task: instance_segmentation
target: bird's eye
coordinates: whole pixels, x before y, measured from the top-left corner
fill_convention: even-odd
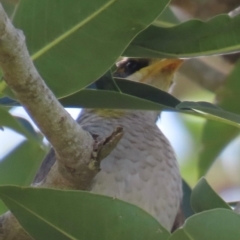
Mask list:
[[[126,78],[127,77],[133,74],[143,68],[149,66],[149,59],[145,59],[131,58],[132,59],[127,59],[123,61],[118,63],[117,66],[117,70],[113,73],[114,77]]]
[[[141,68],[141,64],[139,64],[139,62],[135,60],[130,60],[126,63],[125,67],[125,71],[129,74],[131,74],[135,72]]]

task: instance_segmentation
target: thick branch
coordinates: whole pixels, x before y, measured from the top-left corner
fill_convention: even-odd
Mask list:
[[[61,174],[61,171],[65,170],[58,167],[59,163],[57,162],[54,164],[44,180],[39,183],[35,185],[42,187],[51,187],[65,189],[75,189],[88,190],[91,182],[94,177],[100,170],[100,164],[103,159],[106,158],[117,145],[123,135],[123,127],[117,126],[115,130],[110,135],[103,139],[98,139],[98,136],[93,136],[94,140],[93,149],[91,156],[91,159],[87,162],[85,166],[82,165],[80,169],[80,176],[75,173],[75,169],[67,169],[69,173],[74,175],[74,181],[65,181],[67,180],[61,176],[66,174]],[[48,166],[43,166],[44,170]],[[52,155],[50,152],[50,157],[54,157]],[[78,181],[80,177],[80,182]],[[48,164],[48,162],[45,163]]]
[[[14,28],[0,4],[0,65],[4,75],[4,79],[29,114],[52,145],[56,154],[57,161],[47,176],[45,180],[37,186],[48,187],[78,189],[87,189],[90,187],[92,180],[98,172],[101,160],[109,154],[116,146],[123,134],[123,129],[118,127],[112,134],[104,139],[97,140],[79,126],[64,109],[44,82],[34,66],[32,62],[25,44],[25,39],[22,32]],[[20,226],[12,214],[9,212],[0,217],[0,239],[30,239],[25,232]]]
[[[73,169],[80,168],[81,165],[85,166],[87,161],[90,159],[93,145],[93,140],[89,133],[85,132],[70,116],[61,105],[46,85],[37,71],[32,62],[29,55],[25,44],[25,40],[22,32],[14,28],[0,4],[0,64],[4,74],[4,78],[9,87],[12,89],[18,99],[46,137],[50,142],[54,148],[58,156],[59,166],[62,169]],[[67,178],[72,179],[72,174],[68,174]],[[74,172],[79,175],[77,171]]]

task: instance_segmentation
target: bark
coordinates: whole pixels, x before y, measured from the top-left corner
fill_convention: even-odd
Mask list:
[[[67,189],[88,189],[94,177],[99,171],[100,161],[110,153],[115,148],[123,133],[122,129],[118,128],[109,136],[99,141],[94,140],[90,133],[83,130],[65,110],[58,101],[39,74],[34,65],[29,55],[25,42],[25,38],[22,31],[15,29],[0,4],[0,66],[2,70],[4,79],[6,83],[14,93],[16,97],[52,145],[56,154],[57,161],[47,176],[46,179],[36,186]],[[31,239],[20,226],[12,214],[9,212],[0,217],[0,240],[15,239]]]

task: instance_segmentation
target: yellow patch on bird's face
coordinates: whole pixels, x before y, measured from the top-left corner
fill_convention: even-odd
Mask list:
[[[94,113],[95,111],[95,115],[96,114],[102,117],[107,118],[120,118],[126,114],[126,110],[122,109],[95,109]]]
[[[167,59],[159,60],[153,59],[151,64],[148,66],[141,69],[128,77],[126,78],[133,81],[145,83],[158,88],[167,92],[173,80],[174,74],[182,63],[184,61],[180,59]]]
[[[183,60],[177,59],[165,59],[161,60],[157,59],[149,59],[148,62],[149,66],[143,67],[127,77],[126,79],[151,85],[164,91],[168,91],[173,79],[175,73],[181,64],[182,64]],[[96,109],[95,114],[105,118],[121,118],[126,114],[127,110],[121,109]],[[116,75],[124,76],[126,71],[125,66],[126,59],[125,59],[117,65],[118,69],[117,68]],[[144,66],[145,62],[138,60]]]

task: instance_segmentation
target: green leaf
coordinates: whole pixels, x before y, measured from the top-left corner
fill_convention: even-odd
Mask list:
[[[19,0],[12,1],[8,0],[1,0],[0,3],[2,4],[5,11],[8,15],[9,19],[10,17],[11,19],[12,15],[17,7],[18,3],[21,0],[17,1]]]
[[[158,26],[166,27],[173,26],[180,23],[179,22],[179,21],[169,6],[167,7],[166,7],[159,17],[154,21],[154,25],[155,24]]]
[[[218,122],[207,121],[204,126],[202,138],[202,151],[200,152],[199,159],[198,168],[199,176],[203,176],[205,174],[221,152],[234,138],[238,136],[239,132],[235,127],[231,126]],[[217,91],[217,99],[218,105],[222,108],[232,112],[236,114],[240,114],[240,108],[239,104],[235,104],[239,101],[240,91],[240,84],[239,80],[240,74],[240,61],[239,61],[232,72],[227,78],[223,87]],[[223,137],[217,137],[219,136],[225,136]]]
[[[127,109],[134,109],[153,110],[170,109],[174,110],[175,106],[181,102],[175,98],[171,95],[167,93],[149,85],[144,84],[122,79],[114,79],[117,85],[121,92],[110,91],[104,90],[94,90],[86,89],[69,96],[65,98],[60,99],[61,104],[66,107],[74,107],[97,108],[104,108]],[[108,100],[111,99],[111,101]]]
[[[93,0],[89,1],[69,0],[26,0],[21,1],[14,18],[14,25],[24,31],[29,51],[36,66],[42,76],[48,85],[54,92],[59,97],[65,96],[78,91],[98,78],[105,73],[118,58],[129,43],[139,32],[148,27],[167,5],[170,0],[149,0],[147,5],[145,0]]]
[[[210,119],[221,122],[240,128],[240,115],[230,112],[224,110],[217,106],[207,102],[192,102],[184,101],[186,102],[182,102],[175,107],[178,109],[192,109],[198,113],[198,115],[202,115],[200,116],[207,118],[205,119]]]
[[[99,108],[134,109],[143,109],[147,110],[149,109],[154,110],[158,110],[164,107],[160,105],[152,102],[140,99],[125,94],[117,93],[119,92],[100,90],[83,90],[81,91],[62,99],[60,99],[60,103],[65,107],[94,108]],[[111,99],[111,101],[108,100]]]
[[[194,189],[193,189],[191,197],[191,205],[193,209],[196,213],[217,208],[220,208],[231,209],[229,205],[213,190],[207,182],[205,178],[201,178],[198,182]]]
[[[20,223],[34,239],[56,239],[60,240],[65,239],[110,240],[114,239],[135,240],[167,240],[170,234],[158,224],[157,220],[141,209],[131,204],[112,198],[81,191],[68,191],[48,189],[32,188],[27,188],[11,186],[2,186],[0,189],[0,196],[4,202],[10,209],[16,217]]]
[[[28,133],[32,134],[35,138],[39,138],[39,134],[37,134],[37,133],[34,129],[30,122],[24,118],[15,116],[14,118],[18,121],[21,125],[22,126],[28,131]],[[41,141],[44,139],[40,138],[40,142]]]
[[[35,143],[35,144],[39,145],[40,142],[35,132],[34,131],[34,135],[31,129],[31,131],[27,130],[26,125],[26,120],[23,120],[19,121],[19,119],[15,117],[12,116],[6,109],[2,108],[0,108],[0,126],[3,126],[8,127],[19,133]],[[22,122],[24,121],[25,125],[25,127],[20,123],[24,123]]]
[[[2,97],[4,98],[0,98],[0,106],[6,107],[19,106],[21,106],[19,105],[21,104],[16,101],[8,97]]]
[[[8,209],[5,204],[4,204],[2,200],[0,200],[0,214],[3,214],[8,211]]]
[[[0,161],[0,185],[11,184],[23,186],[27,186],[31,184],[34,178],[36,173],[39,168],[43,158],[46,153],[43,149],[29,141],[25,141],[16,148]],[[4,207],[2,202],[0,202],[0,214],[6,211],[6,207]]]
[[[198,176],[200,177],[204,175],[205,175],[219,155],[223,150],[234,138],[238,136],[239,132],[239,131],[236,127],[232,126],[230,126],[221,122],[219,122],[208,120],[203,128],[202,137],[201,150],[199,154],[198,167]]]
[[[240,216],[232,211],[224,209],[216,209],[196,214],[189,218],[185,223],[183,227],[174,232],[169,239],[170,240],[240,240]]]
[[[0,185],[7,184],[12,184],[16,185],[27,186],[31,184],[36,173],[41,163],[43,158],[46,153],[43,149],[29,141],[25,141],[22,143],[5,157],[1,160],[0,165]]]
[[[191,206],[190,202],[190,198],[192,193],[192,190],[186,182],[187,181],[183,180],[183,194],[182,205],[181,207],[184,214],[185,219],[193,215],[194,213]]]
[[[198,20],[191,20],[173,27],[160,27],[152,25],[138,35],[131,43],[124,53],[125,56],[162,58],[160,57],[191,57],[207,55],[228,53],[240,50],[240,31],[239,27],[240,23],[240,15],[232,18],[225,14],[226,15],[219,15],[206,22]]]

